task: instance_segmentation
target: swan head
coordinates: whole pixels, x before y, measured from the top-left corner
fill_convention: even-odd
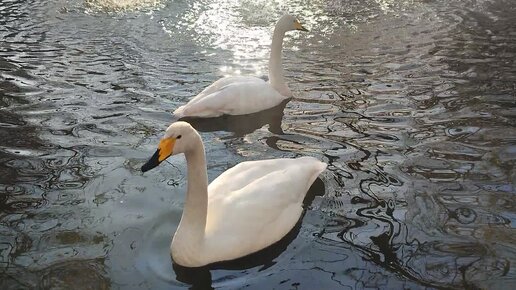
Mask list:
[[[179,121],[171,124],[167,129],[158,146],[158,148],[154,154],[141,168],[142,172],[148,171],[156,167],[170,156],[182,153],[185,153],[193,148],[193,144],[197,144],[201,138],[197,131],[187,122]]]
[[[288,14],[286,14],[281,17],[278,21],[276,27],[280,28],[286,32],[288,31],[297,30],[304,31],[308,31],[300,22],[296,17]]]

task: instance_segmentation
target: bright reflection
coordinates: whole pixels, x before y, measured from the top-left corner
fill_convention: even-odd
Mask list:
[[[308,2],[301,0],[272,1],[268,0],[225,0],[219,1],[205,0],[179,2],[167,2],[171,9],[175,11],[176,15],[167,16],[162,22],[163,30],[170,35],[171,39],[184,38],[207,50],[209,54],[219,54],[221,50],[229,52],[230,56],[220,69],[223,75],[251,74],[258,76],[267,75],[271,39],[275,24],[281,15],[289,13],[298,17],[305,27],[309,29],[309,33],[289,32],[285,40],[283,49],[302,53],[304,46],[312,46],[317,47],[322,44],[331,45],[333,40],[343,38],[334,36],[338,33],[356,33],[358,25],[364,24],[382,14],[397,16],[401,12],[414,5],[413,0],[404,1],[386,0],[366,0],[367,5],[361,2],[345,2],[337,0],[316,0]],[[292,41],[291,38],[301,38],[307,41]]]
[[[413,0],[402,1],[392,0],[375,0],[375,1],[378,5],[378,6],[384,13],[391,12],[402,11],[407,7],[408,7],[414,4]]]
[[[88,8],[94,11],[116,12],[125,11],[138,10],[157,6],[161,4],[164,0],[85,0],[85,4],[89,7]]]
[[[246,0],[242,1],[234,0],[224,1],[197,1],[191,4],[188,10],[180,18],[174,25],[176,29],[172,29],[164,25],[164,29],[167,33],[177,34],[183,31],[199,44],[209,49],[220,49],[231,52],[232,57],[227,64],[220,68],[223,75],[236,75],[241,74],[243,69],[245,74],[251,74],[259,76],[267,75],[268,69],[268,60],[272,35],[276,21],[290,9],[283,1],[267,1],[263,0],[255,1]],[[285,41],[285,48],[292,49],[292,45],[288,45],[288,37],[297,37],[298,33],[291,32]],[[304,17],[300,17],[303,23],[307,23]],[[233,68],[233,65],[239,68]]]
[[[250,73],[257,75],[264,75],[267,73],[266,60],[268,57],[272,33],[274,24],[278,16],[273,13],[274,2],[266,1],[256,1],[258,2],[229,0],[230,1],[218,1],[207,5],[207,9],[201,12],[196,20],[193,24],[195,32],[199,36],[199,41],[203,44],[208,45],[214,48],[218,48],[232,52],[233,58],[231,62],[246,69],[251,71]],[[226,66],[220,69],[226,75],[237,75],[242,74],[240,70]],[[254,14],[255,11],[261,11],[261,13]]]

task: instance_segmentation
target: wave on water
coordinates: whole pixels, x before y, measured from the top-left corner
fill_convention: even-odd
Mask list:
[[[85,0],[85,4],[87,8],[93,11],[110,12],[119,12],[134,11],[151,8],[160,7],[164,1],[162,0]]]

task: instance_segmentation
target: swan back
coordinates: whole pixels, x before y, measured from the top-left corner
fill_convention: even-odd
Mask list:
[[[294,159],[287,158],[244,162],[239,164],[223,173],[208,186],[208,209],[205,233],[205,246],[203,255],[207,263],[217,261],[234,259],[260,250],[278,241],[292,229],[299,219],[303,211],[302,203],[309,188],[320,173],[326,168],[326,164],[312,157],[303,157]]]

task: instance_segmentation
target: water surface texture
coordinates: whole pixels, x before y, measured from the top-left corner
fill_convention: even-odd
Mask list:
[[[445,1],[438,0],[294,1],[218,1],[202,0],[152,1],[0,0],[0,289],[184,289],[192,286],[232,289],[510,289],[516,285],[516,170],[516,4],[510,0]],[[220,76],[245,74],[267,77],[268,53],[273,27],[283,10],[297,15],[311,32],[290,32],[284,43],[284,67],[295,98],[282,107],[258,115],[195,122],[205,142],[210,180],[240,161],[278,157],[313,156],[330,164],[311,193],[304,218],[285,243],[273,252],[257,257],[258,264],[185,275],[195,280],[182,279],[169,257],[169,241],[180,219],[186,185],[186,163],[181,155],[143,175],[138,169],[155,150],[161,134],[172,120],[171,112]]]

